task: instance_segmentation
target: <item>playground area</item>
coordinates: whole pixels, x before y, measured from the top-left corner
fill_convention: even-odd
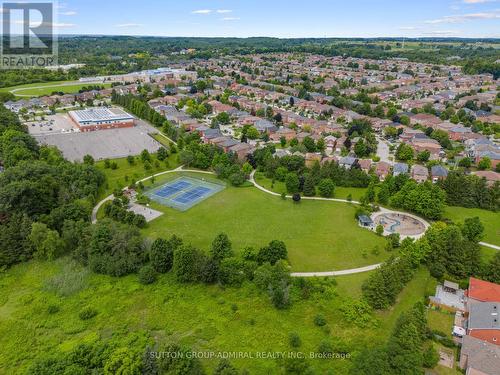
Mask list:
[[[424,233],[426,229],[426,224],[420,219],[412,215],[398,212],[387,212],[378,214],[373,217],[374,226],[383,225],[385,235],[386,234],[398,233],[402,236],[418,237]]]

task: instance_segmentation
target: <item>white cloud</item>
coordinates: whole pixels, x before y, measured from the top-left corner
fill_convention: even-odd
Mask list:
[[[119,24],[115,25],[115,27],[122,28],[128,28],[141,27],[144,25],[137,23],[122,23],[124,24]]]
[[[498,19],[500,18],[500,13],[497,11],[486,13],[474,13],[459,15],[455,15],[445,16],[439,19],[429,20],[425,21],[425,23],[430,24],[453,23],[462,23],[468,21],[475,20]]]
[[[199,10],[195,10],[191,12],[194,14],[208,14],[212,13],[212,10],[208,9],[201,9]]]
[[[225,21],[231,21],[240,20],[240,17],[224,17],[220,20]]]
[[[455,36],[459,34],[460,33],[456,30],[431,30],[433,31],[429,31],[423,32],[423,35],[434,36],[444,36],[442,37],[451,36]]]
[[[232,10],[226,9],[220,9],[215,11],[217,12],[215,13],[223,14],[232,13]]]
[[[67,23],[58,23],[44,22],[40,22],[32,21],[29,25],[30,28],[34,28],[42,26],[46,27],[61,28],[69,28],[77,26],[75,25],[77,24]],[[12,24],[19,25],[24,25],[24,20],[14,20],[13,19]]]
[[[68,23],[55,23],[54,22],[53,27],[58,28],[71,28],[76,26],[76,24]]]
[[[399,30],[417,30],[418,28],[414,26],[401,26],[403,27],[398,27]]]
[[[57,13],[60,15],[67,16],[73,16],[77,14],[77,12],[75,11],[67,11],[65,12],[61,12]]]
[[[490,2],[494,2],[498,0],[463,0],[463,3],[470,4],[478,4]]]

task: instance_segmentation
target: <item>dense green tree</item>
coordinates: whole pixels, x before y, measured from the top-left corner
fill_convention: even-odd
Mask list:
[[[221,262],[224,258],[228,258],[233,256],[232,244],[228,237],[226,233],[219,233],[214,239],[211,245],[211,249],[210,253],[213,259],[217,261],[217,262]]]
[[[328,178],[324,178],[326,179],[322,179],[318,185],[318,189],[321,196],[324,197],[329,198],[333,196],[334,192],[335,186],[332,180]]]
[[[287,249],[285,243],[282,241],[276,240],[272,240],[269,245],[264,247],[259,250],[257,257],[259,264],[262,264],[268,262],[273,265],[279,260],[283,259],[287,259],[288,255]]]
[[[305,175],[303,190],[305,196],[313,196],[316,194],[315,181],[314,176],[311,176],[313,175],[309,173]]]
[[[153,267],[155,271],[161,273],[165,273],[171,270],[173,265],[174,252],[176,251],[178,247],[182,245],[182,240],[175,235],[171,235],[173,236],[168,240],[160,238],[157,239],[152,243],[149,256]]]
[[[285,183],[288,193],[293,194],[298,192],[300,184],[299,179],[296,173],[291,172],[287,174],[285,179]]]
[[[407,161],[412,160],[414,156],[414,152],[413,148],[405,143],[401,143],[398,147],[395,154],[397,159],[403,161]]]

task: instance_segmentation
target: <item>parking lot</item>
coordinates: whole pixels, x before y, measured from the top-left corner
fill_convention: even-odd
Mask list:
[[[44,134],[50,134],[69,133],[76,132],[77,128],[66,113],[60,114],[50,115],[44,116],[44,120],[31,121],[26,123],[29,133],[34,136]]]
[[[52,117],[53,122],[48,122],[52,125],[34,126],[29,126],[30,132],[40,144],[52,145],[57,147],[69,161],[82,161],[84,156],[88,154],[92,156],[95,160],[118,158],[130,155],[138,155],[141,151],[145,149],[152,153],[157,151],[162,145],[152,138],[149,134],[153,134],[158,132],[155,128],[141,121],[137,126],[130,128],[125,128],[109,129],[87,132],[79,132],[75,131],[76,127],[68,127],[72,124],[66,114],[59,114],[47,117]]]

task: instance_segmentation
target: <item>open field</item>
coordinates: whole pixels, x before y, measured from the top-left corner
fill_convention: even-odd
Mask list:
[[[1,88],[0,92],[10,92],[19,97],[35,97],[49,95],[53,92],[78,93],[83,87],[87,87],[93,85],[105,86],[107,88],[112,86],[108,83],[94,83],[90,82],[68,81],[53,81],[55,82],[35,83]]]
[[[447,207],[445,212],[444,217],[452,220],[455,222],[460,222],[467,218],[478,216],[485,228],[485,235],[483,241],[489,243],[500,246],[500,212],[495,212],[481,209],[457,207]]]
[[[68,268],[69,259],[64,258],[53,262],[33,261],[18,265],[0,275],[0,334],[2,341],[0,348],[0,373],[16,374],[24,372],[35,357],[69,350],[82,342],[91,342],[100,337],[124,338],[136,333],[149,334],[159,340],[180,342],[198,351],[292,351],[287,339],[290,332],[297,332],[302,342],[300,351],[308,354],[316,350],[322,340],[342,340],[352,354],[365,347],[379,343],[386,339],[401,309],[411,305],[422,291],[426,275],[422,274],[404,290],[396,307],[383,314],[367,329],[346,322],[339,308],[351,293],[346,293],[340,277],[338,287],[331,286],[327,296],[313,295],[308,301],[295,298],[293,305],[288,310],[276,310],[270,303],[266,294],[256,289],[254,285],[246,283],[240,288],[222,288],[218,286],[178,284],[170,274],[161,276],[156,283],[148,286],[139,284],[135,275],[119,278],[85,273],[77,290],[65,296],[56,293],[61,290],[47,287],[50,279],[69,271],[82,272],[79,266]],[[271,359],[240,359],[230,361],[253,374],[279,373],[278,361]],[[346,373],[350,364],[350,360],[332,360],[306,359],[316,373]],[[77,315],[87,305],[97,310],[98,315],[89,320],[81,321]],[[368,274],[345,278],[354,290],[359,290],[360,284]],[[320,313],[325,317],[328,326],[321,328],[313,324],[314,317]],[[217,360],[204,359],[203,364],[211,370],[217,365]],[[59,306],[59,311],[49,314],[48,305]]]
[[[258,249],[274,239],[283,240],[288,248],[290,261],[294,271],[326,271],[359,267],[380,262],[390,255],[384,250],[385,240],[374,233],[358,227],[354,217],[355,207],[346,203],[313,201],[303,201],[299,204],[266,194],[253,187],[243,187],[237,188],[228,186],[225,190],[211,197],[185,212],[180,212],[153,202],[152,207],[165,213],[162,217],[150,223],[144,233],[151,237],[165,237],[175,233],[185,238],[194,245],[206,250],[217,233],[223,232],[227,233],[237,251],[241,251],[247,245]],[[380,254],[375,255],[371,252],[377,246]],[[170,174],[168,178],[177,178],[178,174]]]
[[[264,187],[269,190],[276,192],[280,194],[286,191],[286,187],[284,182],[278,181],[274,181],[274,184],[270,179],[266,177],[261,173],[257,172],[255,175],[255,179],[258,184]],[[349,194],[351,194],[353,200],[359,200],[365,193],[367,189],[363,188],[345,187],[337,186],[336,185],[333,198],[346,199]]]

